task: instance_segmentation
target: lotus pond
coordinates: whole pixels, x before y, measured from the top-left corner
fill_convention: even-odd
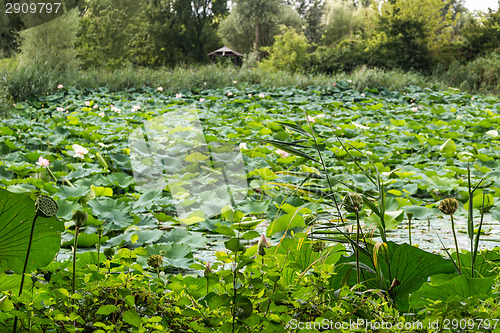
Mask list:
[[[55,93],[15,103],[15,113],[0,121],[0,326],[4,331],[79,332],[143,332],[188,331],[253,332],[317,331],[321,322],[323,331],[369,331],[365,326],[334,329],[333,324],[359,320],[368,323],[392,322],[391,331],[499,331],[500,211],[500,133],[500,99],[468,94],[451,89],[446,91],[409,87],[403,91],[380,89],[353,90],[347,81],[328,87],[261,89],[240,84],[217,90],[166,92],[160,87],[146,87],[116,93],[103,89],[81,91],[60,86]],[[45,212],[39,196],[52,198],[58,209],[55,217]],[[451,197],[459,207],[448,211],[439,203]],[[424,326],[408,330],[396,325],[418,322]]]

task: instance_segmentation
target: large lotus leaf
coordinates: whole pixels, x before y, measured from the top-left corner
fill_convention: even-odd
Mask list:
[[[440,256],[406,244],[397,244],[393,242],[387,242],[389,268],[387,265],[381,251],[380,250],[377,258],[383,277],[382,286],[378,284],[372,259],[360,251],[360,261],[372,270],[362,270],[362,278],[367,288],[372,289],[384,288],[386,291],[390,287],[393,279],[397,279],[400,283],[400,285],[392,289],[390,294],[398,309],[404,311],[408,310],[408,296],[419,289],[423,283],[427,281],[428,277],[437,274],[449,274],[455,271],[454,265],[451,261]],[[331,287],[336,289],[340,287],[342,279],[349,271],[356,267],[350,264],[340,265],[342,263],[350,263],[355,262],[355,254],[348,257],[342,257],[337,264],[338,265],[337,274],[332,277],[331,282]],[[356,273],[352,271],[347,282],[351,286],[356,285]],[[370,253],[373,253],[373,245],[368,244]]]
[[[193,262],[193,257],[190,246],[185,244],[156,244],[145,248],[150,256],[152,255],[159,254],[161,250],[165,251],[163,258],[165,266],[171,266],[179,268],[188,268]],[[138,263],[147,268],[147,257],[143,256],[139,256]]]
[[[474,268],[474,277],[489,277],[497,275],[496,269],[500,266],[500,249],[498,247],[492,250],[485,250],[478,253],[475,261]],[[460,260],[462,269],[462,273],[470,277],[472,276],[471,269],[471,262],[472,260],[470,252],[460,254]],[[456,253],[453,253],[452,256],[455,261],[456,259]]]
[[[471,278],[465,275],[456,276],[452,275],[444,275],[440,274],[435,276],[431,277],[430,282],[423,284],[419,290],[413,293],[410,297],[410,303],[411,307],[416,309],[425,307],[427,305],[432,301],[439,300],[445,302],[451,297],[455,296],[463,299],[471,297],[478,297],[490,295],[491,293],[495,277],[475,278]]]
[[[16,194],[0,188],[0,271],[11,270],[17,273],[22,273],[27,250],[32,222],[35,216],[35,205],[29,194]],[[52,261],[60,249],[61,239],[60,232],[64,230],[64,224],[53,217],[49,218],[38,217],[36,223],[33,236],[33,240],[27,267],[27,271],[29,272],[47,265]]]

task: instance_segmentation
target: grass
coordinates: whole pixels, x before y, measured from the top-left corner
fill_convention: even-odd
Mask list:
[[[354,88],[361,91],[367,88],[378,88],[382,87],[393,90],[401,90],[406,87],[413,86],[443,90],[451,86],[470,93],[479,93],[487,95],[499,94],[498,72],[500,68],[500,55],[492,54],[463,65],[455,64],[446,70],[436,70],[433,75],[426,76],[416,72],[407,72],[397,69],[391,70],[361,66],[350,73],[339,73],[332,75],[305,73],[292,73],[281,71],[270,71],[259,68],[239,68],[231,66],[211,65],[179,66],[173,69],[167,68],[152,69],[129,66],[114,70],[99,68],[69,72],[58,72],[42,67],[32,67],[19,69],[15,60],[9,59],[0,60],[0,98],[4,101],[22,101],[34,96],[54,93],[58,84],[83,89],[105,87],[110,91],[119,91],[146,86],[154,87],[161,86],[168,92],[193,91],[204,89],[218,89],[231,85],[236,81],[243,87],[256,85],[265,88],[288,87],[306,88],[312,86],[328,86],[343,80],[351,80]],[[1,109],[7,109],[4,105]]]

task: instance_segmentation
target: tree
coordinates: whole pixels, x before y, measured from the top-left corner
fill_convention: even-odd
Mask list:
[[[275,36],[275,40],[272,46],[263,48],[269,54],[268,58],[264,59],[261,64],[262,67],[272,69],[285,70],[294,72],[303,68],[307,60],[307,53],[309,46],[307,39],[304,34],[300,34],[295,31],[295,29],[281,26],[282,34]]]
[[[19,68],[32,68],[36,69],[43,68],[50,70],[56,73],[62,73],[77,70],[79,65],[76,55],[75,45],[78,28],[78,9],[73,9],[67,13],[47,23],[31,28],[20,33],[20,38],[21,42],[19,58]]]
[[[229,15],[220,23],[219,32],[225,44],[241,53],[247,53],[253,50],[256,51],[262,46],[268,46],[272,44],[274,40],[274,36],[280,33],[279,26],[282,25],[299,29],[304,24],[299,15],[290,6],[285,4],[280,0],[272,0],[268,2],[264,0],[251,1],[243,0],[239,0],[235,2]]]
[[[460,16],[455,7],[442,0],[391,0],[382,3],[380,19],[377,26],[377,30],[386,36],[379,40],[385,40],[385,45],[376,46],[389,50],[396,57],[400,58],[400,64],[407,68],[408,61],[412,68],[428,69],[433,61],[440,61],[444,51],[448,49],[456,37],[455,27]]]

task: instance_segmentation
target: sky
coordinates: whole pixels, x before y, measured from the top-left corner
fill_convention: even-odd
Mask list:
[[[498,0],[465,0],[465,7],[469,9],[470,11],[479,10],[487,11],[488,7],[492,7],[492,10],[497,10],[498,8]]]

